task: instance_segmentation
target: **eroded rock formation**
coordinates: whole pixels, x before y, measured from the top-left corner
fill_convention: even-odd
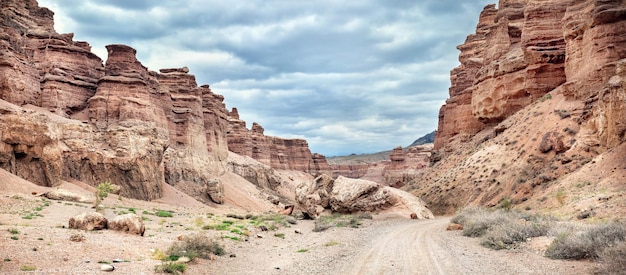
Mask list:
[[[326,175],[321,175],[312,181],[301,183],[296,190],[296,200],[306,215],[312,218],[317,218],[326,209],[342,213],[373,212],[388,210],[405,214],[407,218],[413,213],[420,219],[429,219],[433,218],[433,214],[426,208],[425,203],[418,198],[406,192],[371,181],[341,177],[334,179]]]
[[[553,197],[574,185],[582,189],[587,185],[577,184],[569,174],[592,179],[588,185],[614,190],[614,184],[609,184],[624,175],[622,170],[592,172],[599,162],[616,154],[626,141],[624,72],[626,68],[626,1],[578,0],[541,1],[535,0],[501,0],[497,9],[492,5],[487,6],[481,14],[476,33],[469,36],[464,44],[459,47],[461,65],[451,71],[450,98],[440,110],[439,128],[435,142],[436,155],[434,167],[426,172],[421,182],[413,181],[410,185],[416,194],[422,196],[437,213],[450,213],[460,207],[473,204],[496,206],[504,198],[529,208],[533,207],[546,208],[555,206]],[[581,203],[562,199],[557,204],[562,207]]]
[[[147,200],[161,198],[162,184],[169,184],[199,199],[209,198],[218,203],[223,201],[223,187],[218,178],[226,171],[229,147],[256,158],[278,169],[295,169],[306,171],[313,160],[305,140],[264,137],[261,125],[254,125],[251,131],[245,130],[245,122],[231,117],[223,102],[223,96],[213,93],[208,85],[198,86],[194,77],[187,68],[162,69],[158,72],[150,71],[136,59],[136,49],[123,45],[109,45],[106,63],[90,51],[90,45],[85,42],[73,41],[73,34],[57,34],[53,27],[53,11],[40,7],[35,0],[20,1],[8,0],[0,3],[2,18],[0,22],[0,146],[0,167],[12,173],[43,186],[57,186],[62,180],[76,179],[94,186],[106,180],[121,186],[120,195]],[[229,137],[242,134],[240,143],[236,140],[229,146]]]
[[[246,122],[240,119],[236,108],[233,108],[229,116],[228,145],[229,150],[237,154],[250,157],[275,169],[293,170],[302,171],[314,174],[319,171],[322,159],[318,157],[314,160],[306,140],[302,139],[286,139],[278,137],[264,135],[264,128],[257,123],[253,123],[252,127],[249,131],[246,127]]]

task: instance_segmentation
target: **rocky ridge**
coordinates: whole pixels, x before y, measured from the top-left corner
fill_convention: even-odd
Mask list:
[[[65,180],[78,180],[94,186],[107,180],[122,186],[120,195],[146,200],[153,200],[162,197],[163,184],[169,184],[203,201],[223,202],[223,187],[219,178],[229,169],[228,150],[254,158],[276,169],[290,169],[304,171],[315,171],[314,160],[305,140],[264,136],[261,125],[253,124],[252,130],[247,130],[235,111],[229,113],[223,102],[223,96],[213,93],[208,85],[199,85],[186,67],[163,69],[157,72],[148,69],[137,60],[135,49],[124,45],[109,45],[106,63],[90,51],[88,42],[73,41],[73,34],[59,34],[54,31],[53,12],[38,5],[35,0],[21,1],[11,0],[2,2],[0,29],[0,124],[0,167],[23,178],[43,186],[56,186]]]
[[[525,208],[562,209],[573,215],[578,211],[593,209],[600,215],[624,208],[620,182],[626,177],[623,158],[625,103],[624,74],[626,63],[626,5],[625,1],[563,0],[549,2],[530,0],[501,0],[498,5],[487,5],[481,14],[476,33],[468,36],[464,44],[459,46],[461,65],[451,71],[450,97],[440,111],[438,128],[435,144],[434,166],[425,170],[424,178],[410,184],[415,194],[424,198],[436,213],[452,213],[455,209],[468,205],[495,205],[507,198]],[[590,175],[582,176],[581,171],[592,171]],[[598,171],[593,172],[590,167],[598,167]],[[610,200],[601,200],[606,196],[614,198]],[[578,180],[570,175],[579,175]]]

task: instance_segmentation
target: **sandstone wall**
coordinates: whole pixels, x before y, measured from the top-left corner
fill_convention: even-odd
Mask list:
[[[322,157],[315,162],[305,140],[264,136],[261,125],[255,124],[250,131],[245,128],[245,123],[226,109],[223,96],[213,93],[208,85],[198,86],[194,77],[187,68],[162,69],[158,72],[150,71],[136,59],[136,50],[126,45],[107,45],[108,57],[105,64],[92,52],[88,42],[73,41],[73,34],[59,34],[54,31],[53,11],[39,7],[35,0],[7,0],[0,3],[0,81],[0,167],[38,184],[49,186],[57,185],[61,180],[76,179],[94,185],[107,180],[122,187],[122,195],[148,200],[161,197],[162,184],[169,184],[196,197],[207,197],[207,191],[211,199],[221,202],[223,188],[217,178],[226,171],[229,150],[254,158],[277,169],[290,169],[304,171],[318,171],[325,163]]]
[[[292,170],[302,171],[313,174],[317,173],[327,165],[325,159],[318,156],[315,160],[311,153],[306,140],[302,139],[286,139],[278,137],[264,135],[264,128],[257,123],[253,123],[252,128],[248,130],[246,127],[246,122],[240,119],[236,108],[233,108],[229,117],[229,125],[227,137],[229,150],[237,154],[250,157],[275,169]]]
[[[498,6],[487,6],[481,15],[476,34],[470,35],[464,44],[459,47],[461,65],[451,72],[450,100],[441,108],[439,126],[435,144],[436,154],[434,166],[426,171],[422,180],[417,179],[409,184],[415,194],[425,198],[436,213],[453,213],[456,209],[470,205],[496,206],[504,197],[520,207],[554,209],[580,207],[593,207],[609,209],[609,205],[581,204],[585,200],[565,199],[558,203],[553,199],[557,194],[570,193],[588,197],[598,195],[597,190],[607,189],[619,195],[620,190],[615,188],[625,170],[598,168],[612,166],[608,160],[602,165],[597,164],[620,151],[626,140],[626,116],[624,79],[626,70],[626,1],[582,0],[559,0],[551,1],[529,0],[501,0]],[[588,179],[588,185],[580,185],[581,177]],[[615,163],[621,168],[623,153]]]

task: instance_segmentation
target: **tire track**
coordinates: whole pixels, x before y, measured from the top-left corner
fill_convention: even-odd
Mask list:
[[[348,274],[368,275],[381,274],[454,274],[459,273],[451,262],[446,259],[446,249],[438,245],[435,234],[438,231],[444,230],[449,220],[445,219],[435,219],[433,220],[408,220],[399,224],[388,233],[372,240],[364,251],[356,257]]]

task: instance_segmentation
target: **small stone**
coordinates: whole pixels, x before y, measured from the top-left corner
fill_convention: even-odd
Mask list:
[[[302,234],[301,230],[297,229],[296,229],[293,231],[297,234]]]
[[[236,256],[236,254],[230,254],[229,257],[231,258],[235,258]]]
[[[90,260],[88,259],[84,261],[86,262],[84,263],[90,263]]]
[[[100,270],[103,271],[109,271],[109,272],[114,270],[115,268],[114,266],[106,264],[102,264],[104,265],[101,265]]]
[[[256,237],[259,238],[263,238],[263,235],[259,234],[257,234]]]
[[[111,261],[114,263],[119,263],[123,262],[123,260],[118,258],[114,259]]]

